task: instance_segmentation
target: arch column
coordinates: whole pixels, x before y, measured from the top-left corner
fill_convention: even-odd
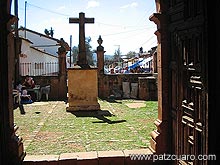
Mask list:
[[[152,131],[151,136],[152,137],[151,142],[150,149],[157,154],[169,153],[170,149],[170,129],[169,104],[169,67],[168,69],[169,63],[169,59],[168,44],[169,38],[167,27],[167,19],[165,14],[161,13],[161,9],[160,2],[156,0],[157,13],[152,14],[149,19],[154,22],[157,26],[157,32],[156,30],[155,34],[157,37],[158,44],[157,49],[157,56],[158,78],[158,119],[154,122],[157,128],[157,130]]]
[[[14,70],[10,68],[14,68],[14,36],[11,32],[11,25],[15,23],[18,19],[10,14],[11,0],[0,0],[0,16],[1,14],[0,21],[1,23],[0,30],[0,82],[1,86],[0,91],[0,149],[0,164],[22,164],[23,159],[25,155],[23,145],[22,138],[15,133],[18,127],[14,125],[13,103],[12,94],[12,85]]]

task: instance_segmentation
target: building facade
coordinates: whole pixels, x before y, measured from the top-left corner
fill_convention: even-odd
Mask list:
[[[34,31],[32,30],[22,28],[18,30],[19,37],[21,38],[21,45],[19,57],[19,72],[20,76],[30,75],[33,76],[57,75],[59,71],[59,67],[58,63],[59,63],[58,53],[58,49],[60,45],[60,40],[51,37]]]

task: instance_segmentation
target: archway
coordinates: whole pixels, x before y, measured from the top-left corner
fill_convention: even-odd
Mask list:
[[[158,68],[158,72],[161,77],[160,84],[158,84],[159,94],[158,120],[155,122],[159,130],[152,132],[153,140],[151,144],[156,153],[195,154],[194,155],[216,153],[215,145],[216,145],[215,127],[217,114],[216,110],[217,104],[217,100],[214,96],[218,88],[214,84],[218,82],[216,70],[219,70],[219,66],[216,62],[216,56],[211,56],[208,53],[216,54],[215,49],[218,45],[216,35],[219,35],[219,31],[207,28],[207,24],[203,22],[206,18],[209,22],[211,20],[217,23],[217,19],[212,19],[217,11],[220,2],[212,2],[215,4],[208,6],[208,1],[204,1],[202,7],[206,10],[194,10],[195,3],[190,7],[190,3],[186,3],[180,0],[164,1],[156,0],[157,12],[151,18],[158,26],[157,34],[159,46],[159,59],[160,63]],[[21,140],[15,134],[15,129],[13,119],[11,93],[10,95],[11,85],[11,76],[9,67],[10,57],[10,51],[8,47],[13,46],[7,43],[11,36],[9,35],[10,23],[12,24],[15,20],[10,14],[11,0],[0,1],[0,9],[1,21],[0,32],[1,36],[0,41],[1,54],[0,59],[0,83],[1,81],[0,96],[0,110],[0,119],[1,124],[0,131],[1,135],[0,138],[0,156],[1,164],[17,162],[21,163],[23,155],[22,144]],[[198,27],[202,34],[203,52],[201,62],[202,67],[196,66],[193,70],[190,60],[200,60],[200,58],[195,58],[186,53],[186,49],[180,49],[184,56],[178,56],[171,61],[169,54],[173,54],[178,53],[180,46],[177,44],[177,50],[171,43],[179,43],[179,36],[184,36],[181,44],[190,50],[193,50],[189,37],[188,31],[192,30],[191,23],[186,21],[189,17],[198,21],[193,25]],[[175,93],[188,98],[192,98],[192,104],[187,104],[188,102],[181,99],[177,101],[177,113],[181,112],[179,115],[170,110],[172,107],[174,94],[171,86],[175,79],[169,80],[171,68],[175,71],[175,60],[178,62],[187,59],[189,63],[186,73],[181,67],[176,77],[178,80],[188,76],[192,76],[188,84],[176,86],[173,88],[179,90]],[[183,12],[181,16],[185,18],[180,17],[180,24],[185,23],[182,29],[178,29],[175,25],[171,26],[171,21],[178,23],[178,19],[177,11]],[[201,93],[202,98],[200,98],[200,92],[187,90],[190,84],[199,89],[198,82],[202,82],[203,88]],[[207,60],[211,60],[212,57],[214,65],[207,65]],[[180,124],[185,127],[179,127],[176,133],[176,124]],[[189,116],[196,111],[195,119]],[[203,115],[206,117],[199,120],[196,117]],[[175,147],[177,140],[183,140]],[[202,72],[193,72],[200,68]],[[169,31],[177,32],[170,35]],[[180,33],[181,30],[186,30],[185,33]],[[202,160],[206,165],[208,160]],[[196,104],[197,109],[191,108]],[[167,15],[171,18],[168,22]],[[208,74],[212,79],[208,80]],[[202,102],[203,107],[198,106]],[[198,164],[198,160],[194,160],[194,162]],[[169,134],[171,134],[172,139],[169,138]],[[195,17],[197,13],[200,17]],[[209,36],[214,36],[214,40]],[[189,113],[185,116],[181,114]],[[177,10],[171,10],[167,11],[172,8]],[[202,134],[197,133],[201,130]],[[197,146],[201,147],[198,151]],[[195,55],[197,52],[192,51]],[[208,35],[208,39],[204,37]],[[208,99],[212,96],[212,100]],[[200,23],[199,18],[202,18]],[[190,75],[192,70],[193,75]],[[209,73],[215,73],[213,75]],[[173,72],[171,75],[174,76]],[[171,128],[171,123],[173,124]],[[199,127],[204,125],[204,127]]]
[[[17,127],[14,126],[13,110],[12,106],[13,108],[12,102],[13,102],[11,95],[12,95],[10,91],[12,90],[12,81],[10,81],[14,78],[12,77],[14,70],[9,69],[13,66],[14,60],[13,62],[14,53],[13,44],[14,46],[13,35],[11,34],[11,30],[10,26],[18,19],[10,15],[11,2],[12,1],[9,0],[1,2],[1,15],[5,16],[0,20],[2,21],[4,26],[1,26],[1,39],[1,73],[9,73],[7,74],[1,74],[1,85],[2,83],[1,93],[4,93],[1,98],[1,102],[3,102],[6,104],[2,104],[1,107],[3,113],[1,115],[2,123],[1,132],[3,136],[0,137],[3,137],[1,145],[1,158],[2,164],[4,164],[3,162],[9,162],[5,164],[14,164],[15,162],[19,162],[21,163],[25,155],[23,148],[22,138],[15,134]],[[6,85],[4,80],[7,80],[8,83]],[[7,156],[2,156],[2,155],[6,155]],[[3,56],[6,55],[8,56]]]

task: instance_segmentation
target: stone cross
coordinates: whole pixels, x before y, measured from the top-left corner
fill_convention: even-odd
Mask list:
[[[69,18],[69,23],[79,23],[79,53],[78,58],[77,65],[81,66],[83,68],[87,68],[89,67],[88,64],[86,56],[86,52],[85,39],[85,23],[94,23],[94,18],[85,18],[85,13],[81,12],[80,14],[79,12],[79,18]]]

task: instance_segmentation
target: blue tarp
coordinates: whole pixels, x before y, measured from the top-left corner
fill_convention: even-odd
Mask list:
[[[138,64],[141,66],[148,63],[150,61],[152,61],[152,57],[150,57],[148,58],[143,60]]]
[[[128,67],[128,69],[133,69],[137,67],[138,65],[139,67],[139,64],[144,60],[141,60],[137,62]]]

